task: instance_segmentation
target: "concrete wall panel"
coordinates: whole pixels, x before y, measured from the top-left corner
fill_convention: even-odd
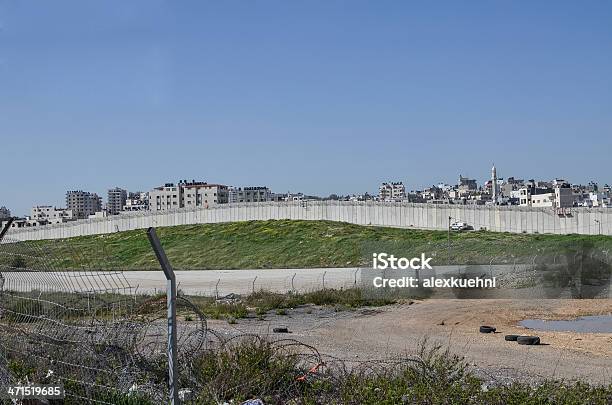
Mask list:
[[[30,228],[11,229],[10,236],[19,240],[54,239],[86,235],[105,234],[129,230],[178,225],[273,219],[298,219],[339,221],[365,225],[376,225],[398,227],[447,230],[449,215],[456,221],[467,222],[477,230],[483,227],[493,231],[520,233],[529,232],[564,234],[572,233],[597,235],[600,231],[606,235],[612,235],[612,209],[580,208],[572,209],[568,215],[559,215],[551,209],[519,207],[502,207],[400,203],[319,201],[308,202],[228,204],[207,208],[184,209],[161,212],[142,212],[128,213],[106,218],[83,220],[61,224]]]

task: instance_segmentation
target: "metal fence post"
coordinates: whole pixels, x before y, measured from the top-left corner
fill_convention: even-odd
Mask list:
[[[252,283],[252,292],[254,295],[255,291],[255,283],[257,279],[257,277],[256,275]]]
[[[14,220],[12,216],[11,219],[10,217],[1,231],[0,229],[0,243],[10,228]],[[5,283],[5,279],[1,271],[0,273],[0,294],[3,290],[4,284]]]
[[[166,255],[153,227],[150,227],[147,231],[147,235],[151,245],[161,266],[167,280],[167,304],[168,338],[167,355],[168,353],[169,399],[171,405],[180,405],[177,384],[178,377],[177,368],[177,336],[176,297],[177,291],[175,274],[168,260]]]

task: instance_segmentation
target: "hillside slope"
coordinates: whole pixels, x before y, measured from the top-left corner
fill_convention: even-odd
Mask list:
[[[491,257],[497,262],[525,261],[527,257],[540,256],[567,246],[593,246],[600,250],[612,246],[612,238],[603,236],[560,235],[539,235],[481,232],[452,233],[450,251],[448,245],[447,232],[361,226],[328,221],[269,220],[214,224],[205,224],[158,228],[157,232],[175,269],[303,268],[320,267],[354,267],[371,261],[371,251],[391,250],[390,244],[401,245],[401,251],[419,255],[423,252],[434,257],[434,262],[440,264],[448,262],[457,263],[477,262],[489,263]],[[101,268],[150,269],[158,267],[144,230],[135,230],[106,235],[88,236],[52,241],[25,242],[47,256],[56,258],[48,266],[56,268]],[[18,267],[30,267],[21,258]],[[8,257],[1,255],[0,263],[7,263]]]

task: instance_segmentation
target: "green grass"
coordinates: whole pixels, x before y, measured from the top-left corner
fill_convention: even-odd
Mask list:
[[[8,292],[0,300],[0,305],[4,310],[3,321],[9,323],[35,323],[48,318],[77,323],[94,317],[99,320],[109,319],[115,316],[132,316],[157,314],[165,312],[166,298],[164,294],[131,296],[116,294],[98,294],[92,299],[86,294],[36,291],[28,292]],[[372,306],[380,306],[394,304],[397,300],[391,298],[375,299],[365,298],[360,288],[318,290],[310,292],[281,294],[261,290],[233,302],[217,302],[213,297],[199,296],[183,296],[209,319],[227,319],[231,324],[250,315],[262,316],[273,310],[278,315],[288,315],[287,310],[303,305],[332,306],[339,310]],[[197,317],[192,307],[179,301],[178,316],[188,322],[194,321]]]
[[[330,289],[302,293],[295,293],[281,294],[261,290],[247,296],[236,302],[230,303],[223,303],[217,302],[211,297],[191,296],[187,298],[207,317],[215,319],[238,319],[245,318],[251,314],[258,316],[263,316],[270,311],[274,311],[278,315],[287,315],[289,310],[303,305],[332,306],[338,310],[374,306],[390,305],[398,301],[393,299],[368,299],[363,297],[362,290],[357,288],[351,288],[342,290]]]
[[[321,306],[335,306],[347,308],[357,308],[367,306],[379,306],[392,304],[397,301],[393,299],[368,299],[364,297],[361,289],[357,288],[341,289],[328,289],[302,293],[281,294],[264,291],[259,291],[245,297],[245,303],[248,307],[257,308],[258,312],[265,311],[295,308],[301,305],[311,304]]]
[[[157,232],[169,258],[175,269],[301,268],[328,267],[354,267],[368,263],[371,258],[369,252],[384,249],[391,250],[394,245],[403,252],[418,254],[424,252],[434,258],[433,263],[441,264],[449,261],[456,264],[474,262],[489,263],[490,258],[511,262],[516,258],[531,257],[557,251],[561,248],[585,244],[598,249],[608,249],[612,244],[612,237],[602,236],[493,233],[484,231],[452,233],[450,255],[448,247],[447,232],[363,226],[327,221],[270,220],[212,224],[205,224],[157,228]],[[158,265],[143,229],[106,235],[86,236],[54,241],[40,241],[23,243],[12,249],[23,250],[28,266],[35,265],[31,256],[44,256],[40,261],[53,268],[92,268],[159,269]],[[22,259],[0,254],[0,266],[25,267]]]

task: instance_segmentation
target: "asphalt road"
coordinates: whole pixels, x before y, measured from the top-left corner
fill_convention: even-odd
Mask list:
[[[246,294],[262,289],[269,291],[284,293],[294,289],[301,292],[320,289],[324,286],[328,288],[336,288],[353,286],[355,282],[359,282],[359,268],[321,268],[317,269],[272,269],[236,270],[175,271],[179,290],[188,295],[226,295],[231,293]],[[146,293],[154,293],[165,288],[166,281],[162,272],[140,271],[127,271],[122,273],[130,285],[137,288],[137,292]]]
[[[360,281],[358,268],[320,268],[316,269],[264,269],[242,270],[203,270],[175,271],[178,287],[184,294],[193,295],[223,296],[231,293],[246,294],[259,290],[283,293],[293,290],[301,292],[331,288],[344,288],[353,286]],[[88,272],[71,271],[67,272],[2,272],[4,279],[0,278],[0,289],[20,291],[61,291],[70,292],[81,291],[124,293],[153,294],[165,290],[166,282],[163,271]]]

